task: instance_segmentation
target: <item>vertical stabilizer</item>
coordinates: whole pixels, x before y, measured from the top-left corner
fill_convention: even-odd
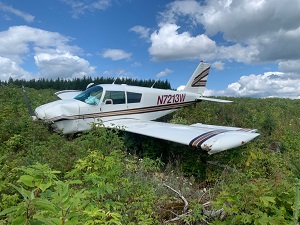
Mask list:
[[[210,65],[201,61],[186,85],[184,91],[201,94],[203,94],[204,90],[205,90],[207,79],[209,73]]]

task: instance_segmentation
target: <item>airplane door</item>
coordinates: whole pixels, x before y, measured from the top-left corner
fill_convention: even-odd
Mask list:
[[[106,91],[100,107],[103,117],[102,120],[105,121],[105,120],[113,118],[116,119],[121,116],[120,115],[121,111],[125,110],[127,109],[127,105],[125,99],[125,91]]]

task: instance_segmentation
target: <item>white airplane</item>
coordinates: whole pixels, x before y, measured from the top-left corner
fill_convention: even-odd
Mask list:
[[[54,101],[36,108],[33,116],[52,123],[55,131],[61,132],[64,134],[69,134],[83,131],[91,129],[92,124],[102,124],[104,127],[121,129],[126,131],[161,139],[192,146],[199,147],[211,154],[240,146],[250,141],[259,135],[255,129],[248,129],[233,127],[207,125],[199,123],[191,125],[186,125],[174,124],[152,121],[156,119],[199,101],[203,100],[221,102],[225,103],[231,101],[201,97],[205,88],[210,66],[200,61],[200,63],[182,91],[166,90],[125,85],[109,84],[103,84],[92,86],[83,91],[67,90],[54,93],[62,100]]]

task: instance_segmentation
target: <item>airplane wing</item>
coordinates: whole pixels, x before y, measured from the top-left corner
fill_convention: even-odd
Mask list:
[[[220,99],[212,98],[201,97],[203,96],[200,97],[196,99],[199,100],[210,101],[215,102],[226,103],[230,103],[233,101]]]
[[[64,91],[59,91],[54,94],[59,97],[59,98],[63,100],[72,99],[78,95],[78,94],[82,92],[83,91],[73,90],[62,90]]]
[[[151,121],[145,121],[134,119],[122,119],[118,120],[114,120],[103,122],[104,127],[115,128],[138,134],[149,136],[182,144],[196,147],[200,147],[208,152],[209,155],[240,146],[260,135],[256,130],[246,129],[234,127],[219,126],[200,124],[186,125],[174,124]]]

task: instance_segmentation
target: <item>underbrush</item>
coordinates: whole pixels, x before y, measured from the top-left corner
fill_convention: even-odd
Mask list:
[[[284,99],[235,99],[233,104],[219,104],[202,102],[192,107],[181,110],[163,119],[171,122],[189,124],[200,122],[219,125],[257,128],[261,134],[257,139],[242,147],[210,156],[201,150],[151,138],[106,129],[99,127],[70,139],[53,132],[40,121],[31,121],[27,113],[20,87],[4,86],[0,90],[0,195],[0,224],[175,224],[299,224],[299,181],[294,178],[300,178],[300,145],[299,134],[300,130],[299,101]],[[29,89],[27,93],[34,107],[56,99],[52,96],[53,90],[39,90]]]

